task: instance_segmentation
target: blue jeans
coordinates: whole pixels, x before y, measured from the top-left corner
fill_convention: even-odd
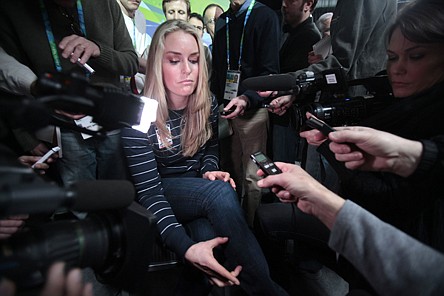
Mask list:
[[[69,185],[77,181],[84,180],[107,179],[126,179],[126,169],[123,160],[123,155],[120,143],[120,134],[107,135],[105,138],[100,138],[94,137],[84,140],[80,133],[65,130],[61,130],[61,135],[62,149],[63,157],[57,161],[57,168],[64,185]]]
[[[179,222],[185,225],[200,218],[209,221],[202,226],[196,223],[190,223],[192,239],[199,241],[209,239],[215,236],[230,238],[228,242],[222,246],[223,252],[226,259],[224,265],[228,270],[232,270],[238,265],[243,266],[239,277],[242,289],[251,295],[288,295],[285,291],[271,279],[267,263],[260,246],[247,224],[236,194],[229,184],[221,181],[211,181],[201,178],[163,178],[162,182],[165,194]]]

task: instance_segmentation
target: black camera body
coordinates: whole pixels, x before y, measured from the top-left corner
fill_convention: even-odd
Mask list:
[[[95,122],[99,124],[104,130],[111,130],[123,127],[130,127],[134,125],[140,124],[144,103],[140,97],[111,85],[91,85],[88,79],[76,73],[67,74],[61,73],[46,73],[38,79],[36,87],[38,95],[37,98],[39,102],[44,103],[48,108],[62,110],[67,112],[87,114],[92,116]]]
[[[299,131],[306,129],[306,112],[309,112],[318,118],[333,126],[355,125],[388,107],[396,101],[392,94],[391,87],[386,75],[379,75],[363,79],[348,81],[345,80],[345,75],[342,69],[340,68],[322,72],[322,76],[319,77],[316,82],[301,82],[304,86],[299,93],[299,97],[293,106],[293,115],[291,121],[294,128]],[[362,86],[367,90],[367,94],[362,96],[348,96],[349,87]],[[316,92],[318,93],[315,100],[311,99]]]
[[[52,263],[59,261],[66,262],[67,267],[90,267],[95,273],[98,280],[119,290],[135,291],[145,275],[151,260],[154,242],[158,235],[156,227],[156,219],[153,214],[134,201],[134,189],[109,190],[104,189],[103,198],[98,191],[102,186],[119,187],[126,184],[124,180],[92,181],[77,191],[60,187],[54,183],[45,181],[32,170],[19,164],[14,153],[0,145],[0,205],[2,205],[0,219],[16,214],[26,213],[34,204],[36,209],[33,213],[37,216],[31,215],[31,220],[28,226],[8,239],[0,241],[0,277],[4,276],[14,281],[19,292],[31,291],[43,284],[45,273]],[[55,204],[75,206],[77,199],[84,209],[96,207],[89,211],[85,219],[66,218],[64,214],[59,218],[50,218]],[[66,206],[57,211],[69,213]],[[97,197],[102,205],[89,199]],[[78,197],[71,196],[73,192],[78,192]],[[111,191],[116,192],[113,197]],[[101,186],[91,186],[97,184]],[[86,197],[82,197],[89,192]]]

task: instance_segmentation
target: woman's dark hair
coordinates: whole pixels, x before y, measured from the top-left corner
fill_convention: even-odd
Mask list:
[[[444,24],[444,0],[416,0],[404,6],[399,13],[394,24],[393,24],[388,32],[388,39],[390,39],[395,29],[399,28],[402,34],[409,40],[416,43],[444,43],[444,32],[443,28]]]

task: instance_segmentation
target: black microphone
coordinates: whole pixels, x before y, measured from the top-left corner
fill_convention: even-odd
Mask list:
[[[263,90],[264,91],[286,91],[293,90],[293,93],[296,92],[296,95],[299,91],[299,86],[297,78],[289,74],[276,74],[272,75],[268,75],[248,78],[243,80],[242,85],[247,89],[259,91]]]
[[[0,193],[0,217],[18,214],[39,214],[52,213],[58,209],[65,208],[80,211],[92,211],[114,209],[127,207],[134,201],[135,193],[134,187],[131,182],[124,180],[96,180],[92,181],[80,181],[66,188],[60,187],[54,184],[42,183],[12,185],[2,186]]]

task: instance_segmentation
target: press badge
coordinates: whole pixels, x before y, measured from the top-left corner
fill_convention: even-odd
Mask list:
[[[76,120],[74,120],[76,125],[82,128],[84,128],[93,131],[97,131],[101,128],[97,123],[93,122],[93,120],[92,116],[91,116],[87,115],[89,116],[84,116],[83,118]],[[82,138],[85,140],[91,137],[92,137],[92,135],[81,133]]]
[[[161,139],[158,129],[156,127],[156,131],[157,141],[159,145],[159,149],[162,149],[166,147]],[[167,140],[170,145],[174,144],[173,143],[172,137],[167,137]],[[171,131],[170,126],[168,123],[166,126],[169,133],[171,136]]]
[[[225,87],[224,99],[227,100],[231,100],[236,97],[237,97],[240,79],[240,71],[234,70],[229,70],[227,71]]]

